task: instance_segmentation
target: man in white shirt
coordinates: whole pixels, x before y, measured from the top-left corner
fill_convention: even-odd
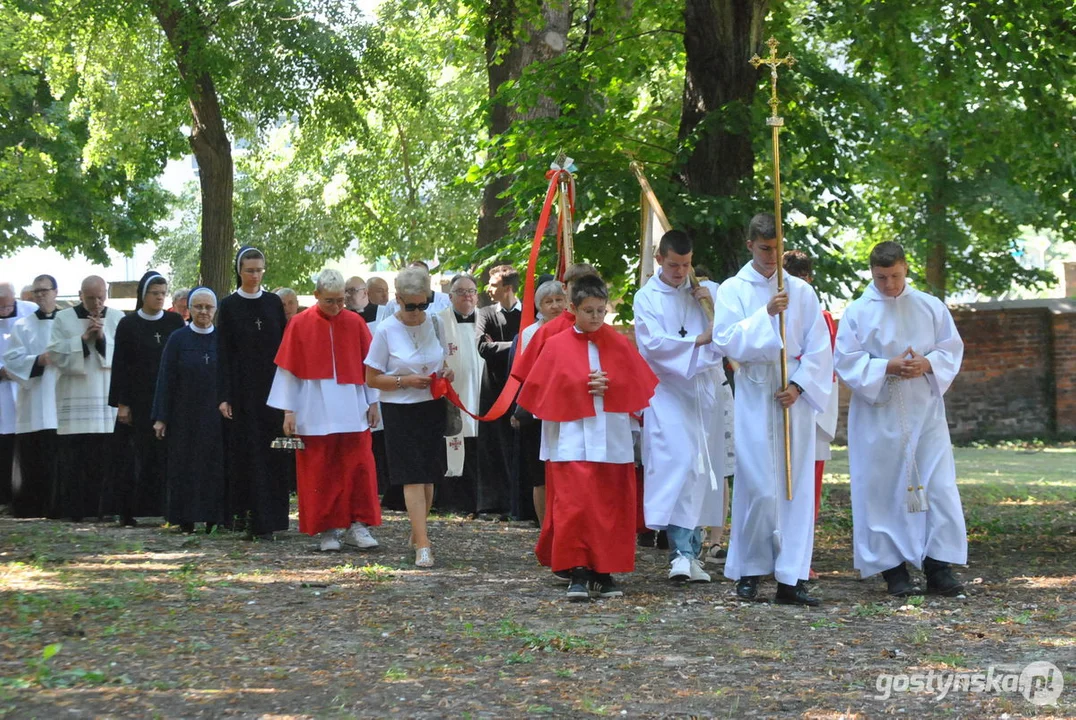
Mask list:
[[[34,304],[17,298],[14,285],[8,282],[0,282],[0,504],[10,504],[12,497],[12,471],[14,460],[14,453],[16,426],[16,401],[18,390],[16,379],[5,367],[3,356],[14,326],[19,319],[33,312],[37,308]]]

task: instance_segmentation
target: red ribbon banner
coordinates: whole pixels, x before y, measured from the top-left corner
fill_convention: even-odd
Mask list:
[[[536,269],[542,241],[546,231],[558,189],[558,184],[565,175],[570,189],[569,196],[569,205],[574,215],[574,180],[567,170],[555,168],[547,172],[546,176],[550,182],[532,242],[528,263],[525,284],[519,333],[535,321],[535,307],[534,302]],[[514,402],[521,383],[510,375],[507,383],[494,403],[485,415],[476,415],[467,409],[450,383],[442,378],[435,377],[431,385],[431,392],[435,399],[445,397],[462,411],[479,421],[486,422],[497,420],[505,414]],[[560,240],[561,231],[558,225],[558,244]],[[520,354],[516,354],[515,361],[519,360]]]

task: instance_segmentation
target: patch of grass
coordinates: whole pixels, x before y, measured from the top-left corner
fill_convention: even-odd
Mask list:
[[[948,667],[958,668],[967,667],[967,662],[964,656],[958,653],[947,653],[943,654],[928,654],[923,656],[923,661],[934,664],[941,665]]]
[[[566,679],[574,677],[574,670],[567,668],[559,668],[554,671],[555,676],[559,678]]]
[[[533,663],[535,659],[532,654],[524,652],[516,653],[515,652],[508,654],[505,658],[505,665],[522,664],[528,664]]]
[[[932,634],[929,628],[922,626],[916,626],[908,636],[908,642],[913,645],[920,646],[927,644],[932,638]]]
[[[821,618],[814,621],[809,625],[813,629],[836,628],[840,627],[840,624],[827,618]]]
[[[39,656],[25,661],[26,674],[18,677],[0,677],[0,687],[11,689],[26,689],[35,687],[48,688],[64,688],[76,686],[115,684],[121,683],[126,684],[131,681],[126,677],[114,678],[101,671],[80,669],[60,670],[54,669],[51,661],[63,648],[63,643],[54,643],[44,647]]]
[[[392,666],[385,671],[383,677],[386,681],[395,682],[406,680],[408,678],[408,674],[406,670],[397,666]]]
[[[858,603],[852,610],[853,616],[862,618],[887,617],[893,615],[893,609],[884,603],[875,602],[870,604]]]
[[[357,575],[361,578],[373,582],[383,582],[395,579],[397,570],[391,567],[379,564],[357,565],[349,562],[341,565],[333,566],[329,571],[335,574],[352,575]]]
[[[527,649],[546,652],[555,651],[569,652],[590,650],[595,646],[589,640],[560,631],[547,631],[538,633],[507,619],[500,622],[496,633],[502,637],[519,639],[524,643]]]

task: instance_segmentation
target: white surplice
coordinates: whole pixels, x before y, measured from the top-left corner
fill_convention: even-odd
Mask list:
[[[452,383],[465,407],[472,412],[478,412],[482,375],[485,363],[478,350],[474,323],[457,323],[454,309],[450,307],[437,313],[442,343],[445,351],[445,365],[453,371],[454,378]],[[461,477],[466,459],[463,438],[476,438],[478,431],[478,422],[466,413],[461,413],[463,426],[461,433],[446,438],[446,449],[448,460],[445,477]]]
[[[14,325],[3,356],[4,366],[19,385],[16,407],[16,423],[15,432],[19,434],[37,432],[43,430],[55,430],[57,426],[56,405],[56,385],[59,373],[55,365],[46,365],[40,374],[33,376],[33,370],[38,356],[46,353],[51,336],[54,319],[41,319],[35,313],[22,318]]]
[[[379,391],[364,384],[342,384],[337,382],[334,362],[333,378],[321,379],[302,379],[285,369],[278,366],[267,401],[268,406],[295,413],[296,434],[300,436],[322,436],[326,435],[363,432],[370,429],[367,416],[368,407],[379,400]],[[324,350],[332,354],[332,348]]]
[[[736,471],[732,502],[732,518],[729,549],[724,572],[729,579],[774,574],[778,582],[791,585],[808,578],[814,539],[814,496],[815,414],[826,407],[832,388],[832,353],[828,331],[817,295],[808,283],[786,274],[785,281],[790,303],[785,313],[788,378],[802,387],[804,392],[790,410],[793,500],[787,500],[784,455],[783,411],[773,396],[781,389],[779,356],[781,345],[778,317],[768,315],[767,304],[777,291],[776,274],[766,279],[748,262],[737,275],[724,282],[718,290],[715,312],[714,342],[721,352],[741,365],[736,372],[735,401]]]
[[[91,321],[77,317],[74,307],[59,311],[54,319],[48,352],[59,373],[56,389],[57,407],[57,435],[110,433],[114,432],[117,409],[108,405],[115,332],[123,313],[115,309],[106,309],[103,318],[104,354],[99,353],[94,343],[86,348],[81,337]]]
[[[839,325],[836,346],[836,371],[853,392],[849,409],[848,434],[853,520],[854,566],[865,578],[905,562],[921,567],[924,557],[956,564],[967,564],[966,526],[956,482],[954,462],[943,398],[960,369],[964,346],[948,308],[935,297],[907,286],[895,299],[882,295],[872,283],[862,296],[848,306]],[[909,347],[929,359],[933,372],[907,381],[886,374],[888,359],[901,355]],[[922,484],[929,509],[925,512],[908,512],[908,486]]]
[[[642,459],[644,470],[644,515],[647,528],[661,531],[670,525],[691,529],[704,526],[722,527],[725,484],[725,428],[721,386],[725,381],[721,354],[714,345],[695,346],[696,337],[707,331],[709,323],[699,302],[693,297],[690,283],[686,281],[676,288],[664,282],[660,268],[635,295],[634,306],[636,342],[640,353],[660,380],[655,393],[643,415],[642,440]]]
[[[16,433],[17,420],[17,398],[19,394],[19,385],[11,370],[6,371],[11,377],[0,378],[0,434],[8,435]],[[21,319],[33,313],[37,308],[36,304],[16,299],[13,313],[10,317],[0,318],[0,370],[6,370],[5,354],[16,324]]]
[[[567,422],[543,421],[540,460],[552,462],[566,462],[579,461],[620,464],[633,463],[635,458],[632,431],[633,421],[628,413],[608,413],[604,411],[604,398],[592,395],[595,411],[595,416]],[[587,342],[590,370],[602,370],[597,346],[592,342]]]

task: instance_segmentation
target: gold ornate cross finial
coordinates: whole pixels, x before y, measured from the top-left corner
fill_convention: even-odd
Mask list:
[[[766,124],[773,125],[783,125],[783,121],[778,115],[778,103],[777,91],[778,67],[783,65],[791,67],[795,63],[795,59],[790,53],[783,58],[778,58],[777,53],[778,41],[773,36],[765,43],[769,48],[769,56],[763,59],[756,54],[749,61],[756,69],[763,65],[770,67],[771,87],[771,97],[769,103],[771,110],[771,116]]]

